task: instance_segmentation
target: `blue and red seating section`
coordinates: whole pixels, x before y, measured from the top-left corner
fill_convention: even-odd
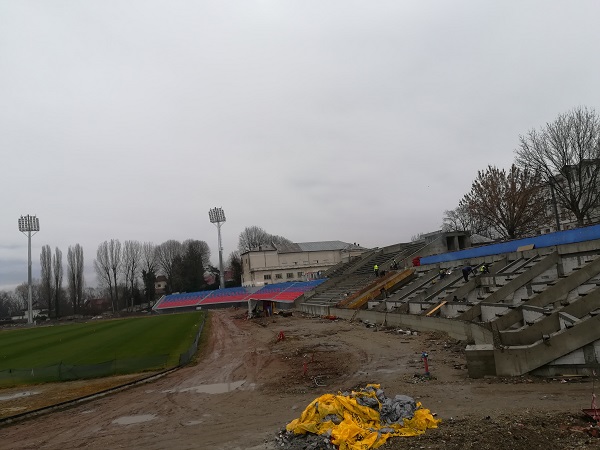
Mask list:
[[[229,303],[245,301],[248,296],[250,292],[247,288],[243,287],[237,287],[233,288],[219,289],[210,292],[208,296],[204,297],[200,304],[203,305],[225,303]]]
[[[325,280],[320,279],[306,282],[298,283],[291,283],[291,286],[277,294],[272,300],[279,301],[293,301],[303,294],[313,289]]]
[[[177,294],[173,294],[166,296],[161,300],[159,304],[155,305],[154,309],[161,309],[181,307],[187,307],[194,306],[198,305],[201,301],[203,299],[211,293],[207,291],[200,291],[202,292],[189,293]]]
[[[237,303],[249,300],[268,300],[289,303],[294,301],[303,294],[313,289],[326,280],[324,279],[319,279],[305,282],[290,282],[267,285],[254,292],[250,288],[240,287],[212,290],[214,291],[202,291],[193,293],[173,294],[165,296],[152,309],[159,310],[173,308],[232,303]]]

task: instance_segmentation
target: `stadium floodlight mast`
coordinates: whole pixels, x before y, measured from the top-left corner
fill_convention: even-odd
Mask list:
[[[39,223],[39,219],[35,216],[26,215],[28,216],[21,216],[18,221],[19,230],[28,237],[28,323],[33,324],[32,301],[32,271],[31,248],[31,237],[40,230]]]
[[[225,285],[224,280],[223,257],[222,252],[223,251],[221,235],[221,228],[222,224],[226,221],[225,215],[223,209],[215,207],[209,210],[209,218],[211,223],[215,224],[218,230],[218,236],[219,258],[220,282],[220,289],[224,289]]]

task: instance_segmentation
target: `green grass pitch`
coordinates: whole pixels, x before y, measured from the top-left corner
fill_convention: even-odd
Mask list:
[[[168,355],[167,366],[177,366],[180,354],[188,349],[194,338],[202,321],[203,311],[190,313],[120,319],[91,321],[86,323],[74,323],[52,326],[40,326],[33,328],[0,331],[0,371],[17,368],[32,368],[59,364],[84,365],[101,363],[109,360]]]

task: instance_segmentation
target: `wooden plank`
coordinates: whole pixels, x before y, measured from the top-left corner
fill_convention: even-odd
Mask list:
[[[426,316],[430,316],[431,315],[441,308],[441,307],[447,303],[446,301],[443,301],[440,303],[433,309],[426,314]]]
[[[516,251],[518,252],[531,250],[534,249],[535,244],[530,244],[526,245],[518,247]]]

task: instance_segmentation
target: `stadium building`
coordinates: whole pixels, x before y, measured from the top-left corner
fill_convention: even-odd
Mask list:
[[[263,286],[275,283],[294,281],[306,281],[321,278],[325,271],[341,262],[346,262],[358,257],[367,250],[359,245],[338,241],[323,241],[299,243],[270,245],[262,246],[245,252],[241,255],[242,265],[242,286],[247,287]]]

